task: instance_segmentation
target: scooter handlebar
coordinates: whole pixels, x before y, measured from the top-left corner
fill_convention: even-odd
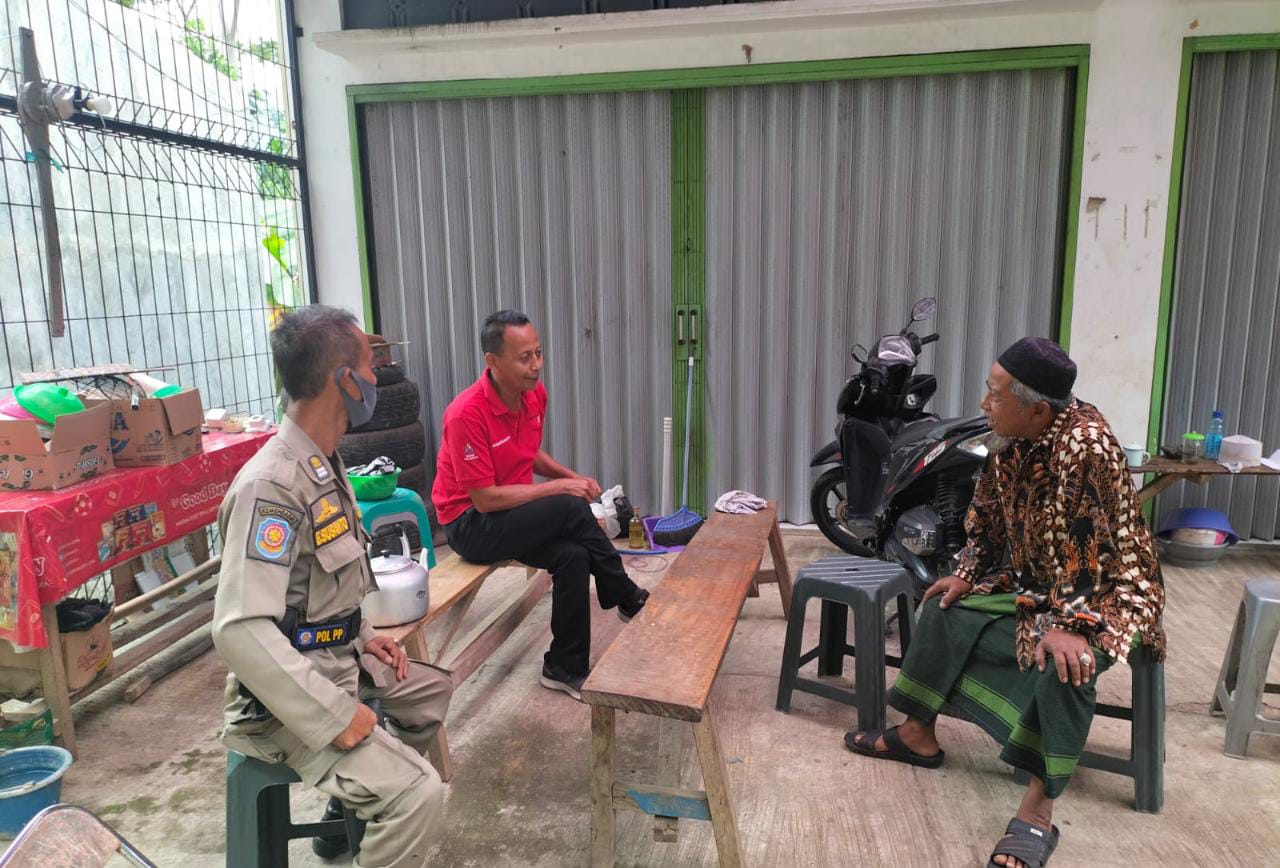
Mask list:
[[[940,336],[937,332],[919,339],[922,346],[938,341]]]

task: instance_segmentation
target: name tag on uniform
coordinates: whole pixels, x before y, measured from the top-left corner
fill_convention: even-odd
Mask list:
[[[323,495],[310,505],[310,511],[312,522],[314,547],[318,549],[351,532],[352,526],[347,514],[340,505],[339,495],[334,490]]]
[[[315,625],[296,628],[293,635],[293,646],[299,650],[308,650],[348,644],[350,640],[350,635],[348,631],[348,620],[327,624]]]
[[[329,543],[350,532],[351,526],[346,514],[324,526],[317,529],[314,534],[314,544],[317,549]]]

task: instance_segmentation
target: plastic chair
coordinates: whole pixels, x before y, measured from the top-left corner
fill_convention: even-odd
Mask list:
[[[226,800],[226,865],[230,868],[280,868],[288,865],[288,842],[298,838],[323,837],[346,833],[352,854],[357,854],[364,826],[351,811],[345,811],[342,819],[295,825],[291,820],[288,786],[302,781],[291,768],[283,764],[267,763],[230,750],[228,757]]]
[[[885,654],[885,607],[896,598],[903,654],[909,645],[912,620],[912,582],[907,572],[899,565],[857,556],[833,556],[816,561],[800,570],[793,591],[775,708],[789,713],[793,689],[808,692],[856,707],[858,730],[884,728],[886,699],[885,666],[901,666],[901,657]],[[841,675],[845,656],[855,657],[855,682],[853,691],[797,675],[801,667],[817,658],[819,676]],[[822,600],[822,618],[819,645],[801,654],[806,605],[811,598]],[[846,644],[848,610],[853,609],[855,645]]]
[[[42,810],[28,823],[0,857],[0,868],[99,868],[118,854],[134,865],[152,868],[157,867],[98,817],[84,808],[66,804],[56,804]]]
[[[1250,735],[1255,732],[1280,735],[1280,721],[1262,717],[1262,706],[1264,693],[1280,693],[1280,685],[1266,683],[1266,677],[1270,661],[1280,635],[1280,581],[1256,579],[1247,582],[1220,673],[1211,706],[1211,714],[1226,713],[1227,719],[1224,752],[1228,757],[1246,758]]]

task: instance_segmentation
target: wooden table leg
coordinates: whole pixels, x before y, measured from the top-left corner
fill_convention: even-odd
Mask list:
[[[682,741],[686,730],[681,721],[666,717],[659,717],[658,755],[658,769],[657,780],[659,784],[674,788],[681,788],[681,769]],[[663,843],[675,843],[678,839],[678,819],[674,817],[654,816],[654,840]]]
[[[784,617],[789,618],[792,594],[792,580],[778,523],[775,521],[769,532],[769,544],[782,602]]]
[[[592,785],[591,865],[595,868],[612,868],[615,862],[615,814],[613,792],[615,772],[615,709],[603,706],[592,706]]]
[[[136,582],[135,575],[137,565],[141,562],[137,557],[110,569],[113,588],[114,604],[118,606],[140,595],[141,592]]]
[[[479,592],[481,586],[477,586],[464,597],[456,602],[446,615],[442,627],[444,638],[436,650],[435,659],[443,659],[446,651],[455,636],[472,604]]]
[[[715,730],[709,712],[704,710],[702,720],[693,724],[695,742],[703,775],[707,801],[710,812],[721,868],[739,868],[743,865],[738,835],[730,798],[726,770]]]
[[[55,603],[42,606],[42,615],[48,646],[38,652],[40,656],[43,695],[54,716],[55,730],[59,735],[62,744],[74,757],[78,754],[74,729],[65,664],[62,653]]]
[[[425,628],[419,627],[404,638],[403,647],[408,657],[426,663],[431,662],[425,634]]]
[[[1143,505],[1160,493],[1169,488],[1183,477],[1176,475],[1157,475],[1150,483],[1143,486],[1138,492],[1138,502]]]
[[[428,746],[428,758],[437,771],[444,782],[450,781],[453,776],[453,772],[448,745],[445,725],[442,723],[438,728],[435,736]]]
[[[208,537],[208,528],[204,527],[187,535],[185,539],[186,548],[192,556],[195,564],[199,565],[209,560],[210,556],[210,551]]]
[[[464,647],[446,663],[440,658],[443,668],[450,671],[456,688],[468,678],[505,642],[550,589],[552,584],[551,574],[540,570],[537,577],[527,584],[525,592],[506,608],[496,613],[491,620],[482,623],[466,638]]]

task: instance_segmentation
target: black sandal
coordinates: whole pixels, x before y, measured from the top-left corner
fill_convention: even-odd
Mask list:
[[[1047,834],[1043,829],[1014,817],[1006,827],[1006,834],[996,845],[987,864],[989,868],[1005,868],[994,861],[995,856],[1000,855],[1016,859],[1028,868],[1043,868],[1057,845],[1061,832],[1055,824]]]
[[[865,756],[899,762],[927,769],[935,769],[941,766],[945,758],[945,752],[940,749],[933,755],[922,755],[906,747],[895,727],[888,729],[846,733],[844,737],[845,746],[854,753]],[[875,746],[880,737],[884,738],[886,750],[877,750]]]

